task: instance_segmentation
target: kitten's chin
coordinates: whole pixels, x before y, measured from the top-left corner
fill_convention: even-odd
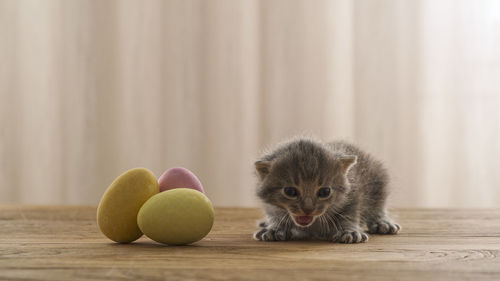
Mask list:
[[[313,216],[293,216],[293,219],[296,225],[300,227],[307,227],[311,225],[314,221],[315,217]]]

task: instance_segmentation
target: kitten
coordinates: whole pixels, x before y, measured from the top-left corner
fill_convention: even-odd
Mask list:
[[[262,156],[255,164],[259,180],[257,195],[263,201],[266,217],[259,225],[260,229],[254,233],[254,239],[264,241],[277,241],[310,239],[346,243],[355,243],[366,242],[368,238],[365,229],[370,233],[385,234],[395,234],[402,228],[388,217],[385,207],[385,202],[388,195],[387,187],[388,175],[381,163],[351,144],[341,141],[326,143],[304,138],[298,138],[280,145],[272,151]]]

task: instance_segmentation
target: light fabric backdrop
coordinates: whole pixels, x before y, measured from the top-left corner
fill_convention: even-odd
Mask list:
[[[213,202],[220,206],[254,206],[257,202],[254,197],[253,161],[266,146],[298,133],[313,134],[325,140],[340,138],[353,140],[386,162],[393,179],[392,206],[487,207],[500,205],[500,5],[498,1],[455,0],[389,1],[233,1],[10,1],[0,0],[0,203],[55,204],[96,204],[109,183],[123,171],[138,166],[150,168],[158,177],[167,167],[184,166],[198,174]]]

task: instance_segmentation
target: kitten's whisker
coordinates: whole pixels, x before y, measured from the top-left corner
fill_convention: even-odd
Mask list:
[[[288,229],[289,226],[291,222],[292,224],[291,220],[291,217],[288,215],[287,215],[285,220],[285,224]]]
[[[324,228],[322,228],[322,232],[321,235],[324,236],[328,236],[326,235],[330,233],[330,224],[324,214],[319,217],[320,221],[324,226]]]
[[[323,229],[324,225],[323,218],[322,216],[319,216],[317,220],[318,220],[320,225],[321,225],[320,231],[320,235],[323,235]]]
[[[276,227],[280,228],[279,227],[281,226],[282,222],[285,217],[285,215],[282,215],[282,216],[278,218],[278,221],[277,219],[275,223]]]
[[[334,208],[332,208],[332,211],[335,215],[340,217],[346,220],[351,220],[351,218],[344,215],[343,215]]]
[[[286,220],[288,216],[287,214],[284,214],[281,218],[278,226],[281,227],[282,225],[286,225]]]
[[[328,224],[329,225],[333,225],[337,231],[337,228],[334,222],[332,222],[332,221],[329,214],[326,212],[324,215],[324,219]]]
[[[328,216],[331,221],[335,227],[337,232],[342,231],[343,231],[343,229],[342,225],[335,216],[335,215],[339,214],[337,213],[333,210],[332,211],[334,212],[334,216],[331,216],[331,214],[328,214]]]

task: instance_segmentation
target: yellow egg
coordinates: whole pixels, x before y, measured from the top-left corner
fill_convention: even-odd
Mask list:
[[[159,192],[159,189],[156,177],[152,172],[144,168],[136,168],[127,171],[114,180],[104,193],[97,209],[97,221],[100,229],[105,236],[114,241],[124,243],[132,242],[143,235],[137,224],[137,215],[142,205],[151,197]]]
[[[177,245],[189,244],[200,240],[208,234],[212,227],[214,219],[214,209],[209,199],[202,193],[196,190],[185,188],[178,188],[165,191],[151,197],[140,209],[137,219],[139,227],[145,235],[155,241],[166,244]]]

